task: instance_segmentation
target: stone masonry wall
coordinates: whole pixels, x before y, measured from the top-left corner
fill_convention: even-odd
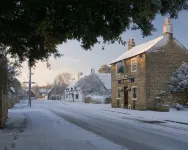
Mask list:
[[[134,77],[134,82],[132,83],[128,82],[121,84],[117,84],[117,79],[116,75],[117,70],[116,69],[116,64],[112,65],[112,74],[111,72],[112,78],[112,107],[117,107],[117,88],[120,87],[121,87],[123,90],[125,86],[131,89],[132,86],[137,86],[137,100],[135,101],[136,103],[136,109],[145,109],[146,107],[146,99],[145,82],[145,72],[146,74],[145,67],[145,54],[143,54],[135,58],[137,58],[137,72],[131,72],[131,60],[132,58],[130,58],[124,61],[125,65],[125,70],[127,71],[124,73],[128,75],[128,78],[133,77]],[[128,104],[134,105],[133,104],[132,95],[131,90],[129,90],[128,93]],[[124,105],[124,91],[122,91],[121,94],[120,105],[123,107],[127,107],[125,106]]]
[[[177,43],[176,41],[172,40],[170,40],[170,41],[166,46],[162,48],[157,52],[153,52],[146,55],[146,93],[147,107],[149,108],[153,108],[155,104],[155,99],[160,91],[166,91],[168,87],[168,82],[173,72],[180,66],[183,61],[187,62],[188,60],[188,51],[178,44]]]

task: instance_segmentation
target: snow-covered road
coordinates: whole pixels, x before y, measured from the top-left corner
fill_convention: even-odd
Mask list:
[[[121,113],[113,112],[110,110],[104,110],[101,105],[97,105],[83,104],[62,102],[56,101],[38,100],[32,102],[32,108],[28,108],[27,101],[23,101],[10,110],[9,115],[10,118],[8,122],[7,127],[4,131],[0,131],[0,149],[4,149],[33,150],[69,150],[73,149],[84,150],[106,150],[117,150],[121,149],[138,150],[187,150],[188,144],[188,125],[177,126],[174,124],[166,123],[150,124],[141,122],[138,118],[130,117],[129,113]]]
[[[16,105],[14,108],[9,111],[9,119],[7,123],[7,127],[3,130],[0,130],[0,150],[123,150],[124,148],[109,141],[92,133],[82,129],[66,121],[57,115],[51,112],[46,109],[41,107],[40,103],[37,103],[37,101],[33,101],[32,108],[28,108],[27,101],[22,101],[21,103]],[[50,103],[49,106],[50,108]]]

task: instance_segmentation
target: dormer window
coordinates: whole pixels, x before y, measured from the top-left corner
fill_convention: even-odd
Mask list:
[[[124,73],[124,66],[122,61],[120,62],[118,62],[117,65],[117,73]]]

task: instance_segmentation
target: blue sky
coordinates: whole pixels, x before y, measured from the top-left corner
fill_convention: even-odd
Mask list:
[[[95,68],[97,71],[99,67],[104,64],[108,64],[119,56],[127,50],[127,44],[124,46],[117,43],[108,45],[105,46],[105,50],[101,50],[102,45],[97,44],[93,47],[91,51],[85,51],[80,47],[80,43],[76,41],[70,41],[58,46],[58,50],[64,55],[63,57],[58,59],[50,58],[51,69],[46,68],[46,64],[41,62],[37,64],[35,70],[31,71],[35,74],[32,77],[34,82],[35,82],[39,85],[44,85],[48,83],[52,83],[56,75],[63,72],[71,72],[76,79],[78,72],[82,72],[86,74],[90,72],[91,68]],[[188,19],[186,19],[188,15],[188,11],[180,12],[178,19],[172,21],[174,33],[175,38],[179,40],[187,49],[188,47]],[[122,34],[123,39],[126,41],[131,38],[135,38],[136,45],[140,44],[155,38],[162,35],[163,32],[164,16],[158,16],[153,22],[157,30],[153,35],[148,37],[142,38],[141,31],[137,30],[138,31],[127,31]],[[23,63],[22,73],[19,78],[22,81],[28,80],[28,70],[27,63]]]

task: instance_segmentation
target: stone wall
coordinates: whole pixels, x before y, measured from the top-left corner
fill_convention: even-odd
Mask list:
[[[177,43],[176,41],[172,40],[170,40],[170,41],[166,46],[162,48],[157,52],[148,53],[146,56],[146,93],[147,91],[146,95],[147,107],[149,108],[153,108],[155,104],[155,103],[154,99],[157,97],[161,90],[162,91],[166,91],[168,88],[168,82],[173,72],[180,66],[183,61],[188,61],[188,51]]]
[[[135,72],[131,72],[131,59],[133,59],[134,58],[130,58],[124,61],[125,67],[126,72],[124,74],[128,75],[128,79],[126,83],[120,84],[117,83],[117,75],[116,64],[113,64],[112,67],[112,103],[112,107],[118,107],[117,105],[117,100],[118,102],[117,95],[117,89],[118,87],[122,88],[121,94],[121,98],[119,100],[120,105],[119,107],[126,107],[128,106],[124,106],[124,87],[128,87],[130,89],[128,92],[128,104],[134,105],[133,104],[134,101],[136,105],[136,109],[145,109],[146,104],[146,100],[145,81],[145,72],[146,74],[145,67],[145,54],[142,54],[137,57],[133,57],[137,59],[137,71]],[[132,86],[137,86],[137,100],[135,101],[132,100],[132,96],[131,89]],[[129,78],[132,77],[134,78],[134,82],[129,82]]]

